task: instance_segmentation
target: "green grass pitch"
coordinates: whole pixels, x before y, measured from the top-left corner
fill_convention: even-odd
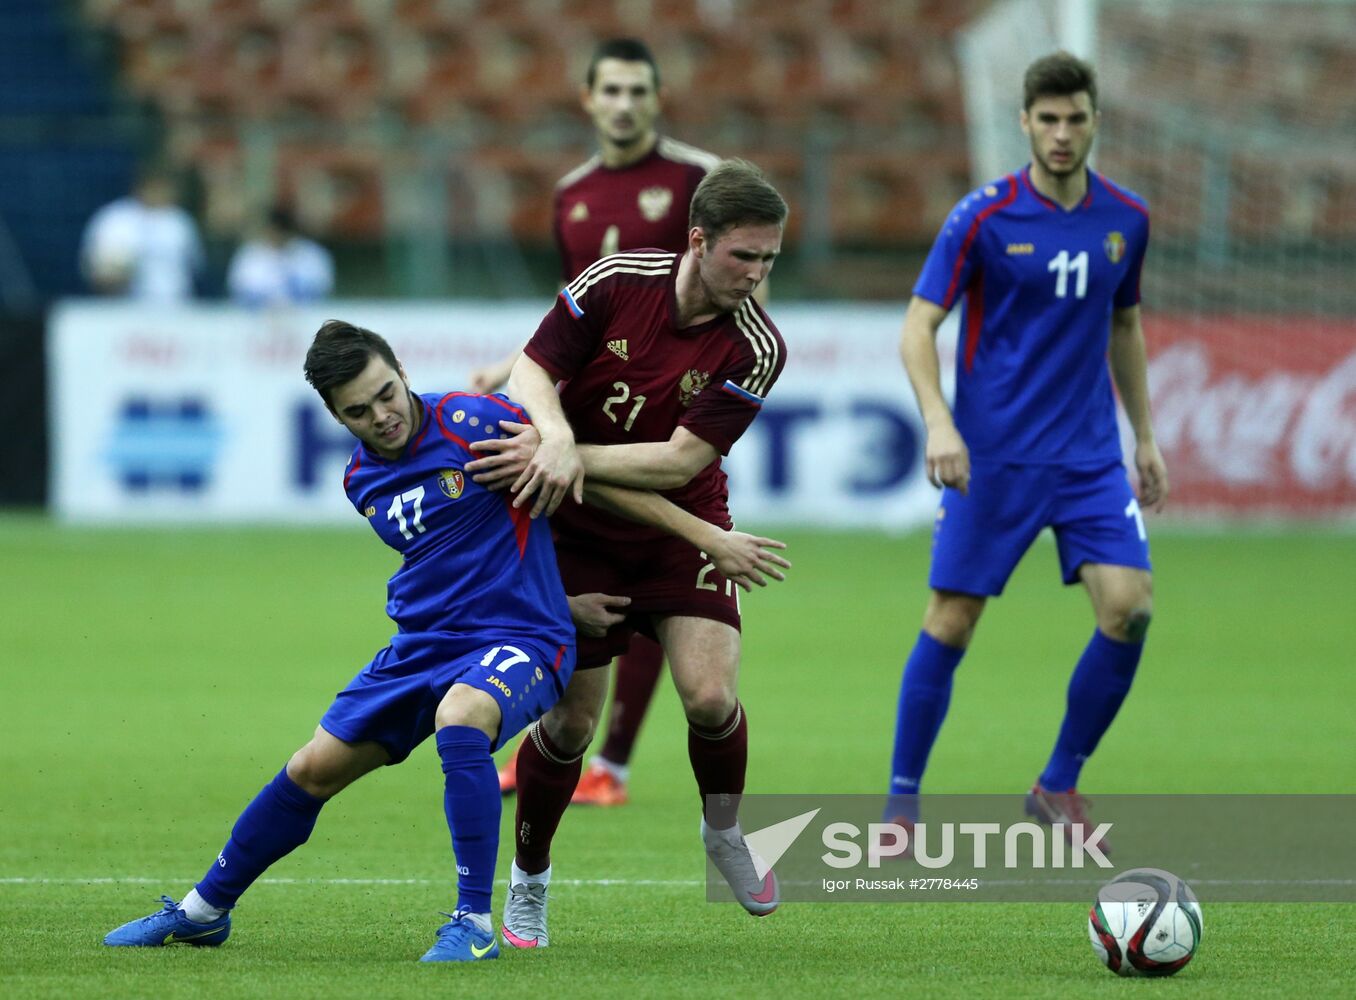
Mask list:
[[[568,813],[556,846],[552,948],[467,967],[419,966],[454,884],[436,755],[429,744],[404,765],[366,778],[328,806],[310,843],[270,871],[237,908],[234,936],[222,949],[107,950],[99,942],[109,928],[153,909],[161,892],[180,896],[211,860],[239,810],[308,735],[331,697],[385,640],[384,583],[394,561],[358,524],[351,530],[120,531],[64,528],[42,518],[0,517],[0,993],[7,997],[278,997],[529,996],[684,996],[1233,997],[1347,994],[1356,906],[1210,904],[1201,953],[1176,979],[1122,982],[1094,963],[1080,904],[787,905],[766,921],[704,900],[695,790],[688,772],[682,719],[671,687],[662,688],[633,762],[632,807]],[[1350,709],[1356,702],[1351,604],[1356,535],[1332,532],[1189,534],[1162,530],[1154,539],[1157,614],[1135,691],[1083,778],[1085,792],[1352,792],[1356,785]],[[876,792],[885,784],[900,664],[915,634],[925,596],[927,537],[791,532],[792,580],[747,597],[742,695],[751,716],[750,792]],[[1053,546],[1039,543],[987,614],[965,663],[927,779],[930,791],[1017,792],[1030,785],[1053,741],[1069,671],[1092,626],[1084,594],[1059,587]],[[501,875],[508,861],[511,807],[505,812]]]

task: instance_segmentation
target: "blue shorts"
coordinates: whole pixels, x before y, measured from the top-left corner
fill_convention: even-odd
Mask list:
[[[1067,584],[1077,583],[1079,568],[1086,563],[1117,565],[1150,570],[1149,549],[1141,513],[1121,462],[1095,466],[1022,465],[973,461],[968,496],[948,488],[944,490],[934,526],[930,587],[988,597],[1000,595],[1013,570],[1044,526],[1054,528],[1063,581]]]
[[[436,633],[399,633],[338,695],[319,723],[327,732],[348,743],[375,741],[390,753],[392,765],[401,761],[434,732],[436,707],[454,683],[463,683],[487,692],[499,702],[502,718],[495,750],[551,708],[560,697],[575,665],[574,645],[554,646],[510,634],[496,639]]]

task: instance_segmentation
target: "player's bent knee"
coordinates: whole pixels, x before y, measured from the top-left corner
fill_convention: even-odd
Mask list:
[[[1152,611],[1147,607],[1140,607],[1132,610],[1126,615],[1124,625],[1124,640],[1131,643],[1139,643],[1145,639],[1152,617]]]
[[[346,743],[319,727],[312,739],[292,755],[285,768],[289,778],[306,793],[320,799],[330,799],[359,778],[390,760],[390,754],[375,742]]]
[[[985,604],[984,599],[956,593],[934,592],[924,616],[923,631],[942,644],[963,650],[969,645]]]
[[[440,729],[451,726],[460,726],[477,729],[485,733],[492,741],[496,738],[502,719],[502,713],[497,701],[485,691],[465,684],[455,684],[440,702],[435,713],[435,728]]]
[[[311,743],[293,754],[286,767],[286,773],[293,783],[313,797],[323,799],[331,798],[344,788],[352,780],[344,770],[336,767],[322,754],[317,752]]]
[[[967,649],[974,633],[974,626],[956,622],[937,622],[924,624],[923,631],[943,645],[957,649]]]
[[[714,727],[722,724],[734,710],[736,702],[736,694],[725,685],[709,685],[684,694],[682,698],[685,715],[691,723],[706,727]]]
[[[562,701],[542,718],[541,722],[552,742],[564,752],[572,754],[583,752],[591,742],[596,729],[598,714],[585,705],[565,705]]]

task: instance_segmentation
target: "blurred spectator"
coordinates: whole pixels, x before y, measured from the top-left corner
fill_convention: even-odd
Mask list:
[[[276,205],[270,211],[258,235],[242,243],[231,260],[227,276],[227,287],[230,297],[238,303],[254,307],[315,301],[326,297],[333,291],[334,267],[331,254],[318,243],[301,235],[292,214],[285,208]]]
[[[172,302],[193,297],[196,277],[203,271],[204,251],[195,219],[179,204],[179,186],[174,174],[161,165],[149,167],[139,174],[133,194],[116,200],[97,210],[86,225],[80,251],[81,267],[92,289],[100,294],[125,296],[152,302]]]

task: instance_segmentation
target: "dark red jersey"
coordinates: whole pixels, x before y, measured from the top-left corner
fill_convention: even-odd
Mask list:
[[[720,162],[719,157],[672,139],[660,137],[651,153],[634,164],[615,169],[604,166],[600,156],[594,157],[558,181],[553,201],[553,229],[562,264],[563,279],[569,281],[598,259],[616,252],[649,246],[681,253],[686,250],[690,199],[705,174]]]
[[[579,443],[614,444],[667,441],[680,425],[726,454],[754,419],[785,362],[784,340],[761,307],[749,298],[734,311],[680,330],[676,325],[676,274],[681,255],[649,249],[607,257],[591,265],[563,290],[524,351],[563,385],[560,402]],[[729,525],[727,479],[717,459],[682,488],[664,493],[672,502],[723,528]],[[658,536],[659,532],[567,500],[552,520],[564,535],[582,534],[636,540]]]

